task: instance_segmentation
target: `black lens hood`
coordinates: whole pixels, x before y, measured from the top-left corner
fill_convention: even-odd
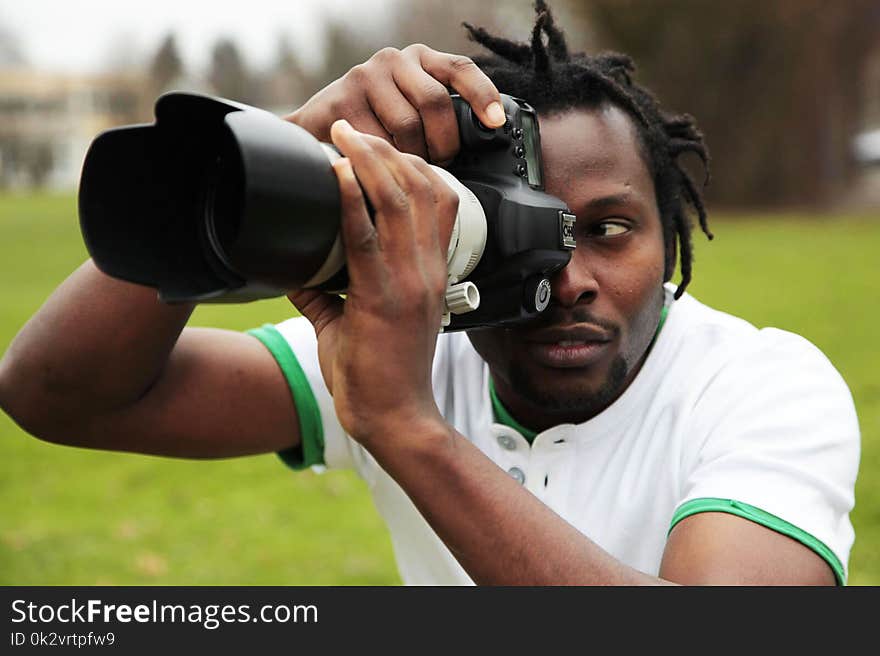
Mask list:
[[[155,103],[156,123],[108,130],[94,140],[85,158],[79,192],[80,227],[88,250],[98,267],[110,276],[157,288],[162,299],[171,302],[226,301],[235,302],[277,296],[303,285],[321,267],[338,235],[340,210],[338,185],[323,146],[305,130],[268,112],[224,99],[185,93],[169,93]]]

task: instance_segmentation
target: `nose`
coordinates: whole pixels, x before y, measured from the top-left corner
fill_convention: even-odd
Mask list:
[[[552,278],[551,283],[552,296],[562,307],[571,307],[580,302],[591,303],[596,297],[598,293],[598,283],[589,266],[574,254],[569,263]]]

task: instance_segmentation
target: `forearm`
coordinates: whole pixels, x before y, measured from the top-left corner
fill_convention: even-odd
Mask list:
[[[634,585],[661,584],[666,582],[630,568],[612,557],[513,480],[466,439],[449,426],[434,423],[414,434],[390,436],[386,439],[376,440],[368,447],[381,465],[402,487],[432,527],[476,583],[492,585]]]
[[[154,290],[113,279],[98,271],[91,261],[87,261],[64,281],[20,331],[0,362],[0,406],[32,432],[51,432],[53,424],[71,422],[95,412],[117,408],[141,398],[157,378],[192,311],[192,306],[169,306],[158,301]]]

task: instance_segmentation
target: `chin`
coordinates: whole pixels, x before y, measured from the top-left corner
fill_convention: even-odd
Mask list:
[[[541,367],[514,366],[511,370],[510,383],[517,394],[524,400],[546,412],[565,414],[576,414],[585,420],[599,413],[614,401],[625,389],[629,368],[623,356],[618,355],[611,362],[610,366],[603,372],[594,371],[592,367],[577,369],[552,369]]]

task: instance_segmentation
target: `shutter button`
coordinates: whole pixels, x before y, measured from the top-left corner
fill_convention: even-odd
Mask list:
[[[505,449],[510,451],[515,450],[517,446],[516,441],[513,437],[507,434],[500,434],[497,439],[500,445]]]
[[[525,480],[525,474],[519,467],[513,467],[508,470],[508,474],[516,480],[520,485],[524,484]]]

